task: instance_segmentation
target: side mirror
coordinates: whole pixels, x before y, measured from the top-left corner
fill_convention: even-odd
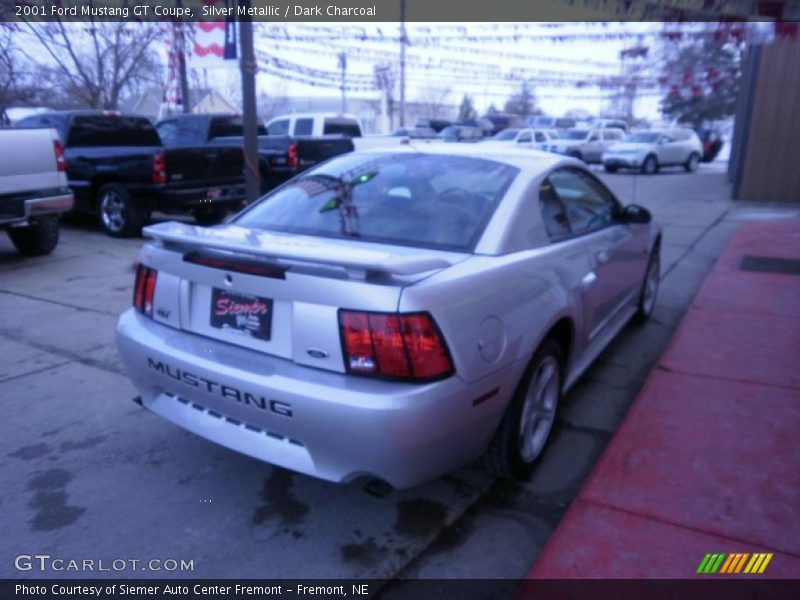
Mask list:
[[[652,213],[647,209],[635,204],[629,204],[624,207],[623,212],[623,218],[626,223],[633,224],[649,224],[652,220]]]

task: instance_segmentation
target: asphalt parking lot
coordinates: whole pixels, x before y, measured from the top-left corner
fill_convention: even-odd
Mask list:
[[[94,576],[99,573],[20,572],[14,568],[15,555],[42,553],[67,559],[193,559],[195,570],[170,576],[258,578],[522,577],[609,440],[714,261],[742,220],[797,215],[797,210],[733,205],[723,167],[713,163],[690,175],[677,169],[647,178],[626,173],[601,176],[624,202],[635,201],[649,208],[665,228],[662,258],[662,290],[653,320],[642,328],[628,328],[599,360],[565,401],[552,443],[533,478],[525,483],[494,482],[479,466],[471,466],[414,489],[399,491],[365,488],[362,484],[336,485],[281,470],[204,441],[139,408],[130,399],[136,395],[119,362],[114,343],[115,318],[131,304],[133,264],[142,240],[114,240],[88,220],[72,220],[63,227],[61,243],[51,256],[22,260],[4,236],[0,242],[0,395],[6,413],[0,425],[0,526],[4,532],[0,560],[1,577]],[[161,577],[164,572],[126,570],[126,576]]]

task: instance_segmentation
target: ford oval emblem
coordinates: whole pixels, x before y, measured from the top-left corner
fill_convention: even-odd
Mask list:
[[[314,358],[320,359],[324,359],[328,357],[328,353],[322,350],[316,349],[308,349],[307,352],[308,355]]]

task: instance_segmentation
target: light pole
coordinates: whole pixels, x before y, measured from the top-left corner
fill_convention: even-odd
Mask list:
[[[342,113],[347,113],[346,88],[345,90],[346,82],[346,78],[347,58],[345,52],[341,52],[339,55],[339,66],[341,70],[341,109]]]
[[[400,83],[400,108],[399,121],[400,127],[405,127],[405,64],[406,42],[405,14],[406,8],[406,0],[400,0]]]
[[[256,86],[257,63],[255,58],[253,37],[252,16],[242,16],[240,23],[240,66],[242,85],[242,104],[243,112],[246,200],[248,204],[256,200],[260,193],[260,176],[257,143]],[[239,0],[239,4],[247,15],[250,7],[250,0]]]

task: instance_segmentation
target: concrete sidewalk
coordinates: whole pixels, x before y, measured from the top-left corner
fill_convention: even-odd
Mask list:
[[[528,578],[623,578],[760,577],[744,574],[697,575],[698,567],[707,553],[774,553],[762,577],[800,578],[800,282],[800,220],[745,224],[720,258],[596,468],[528,573]]]

